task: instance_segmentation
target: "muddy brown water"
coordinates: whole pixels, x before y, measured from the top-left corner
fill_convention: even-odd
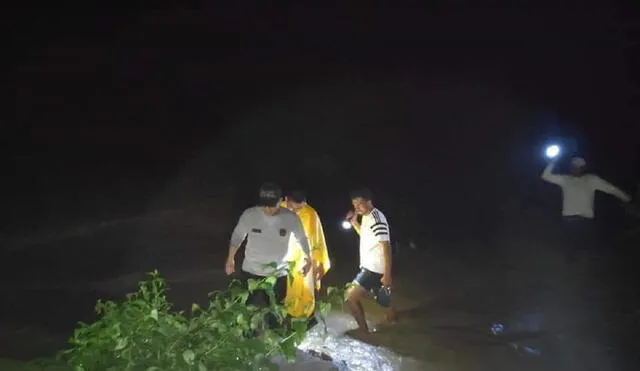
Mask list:
[[[378,347],[359,345],[348,354],[333,354],[334,358],[366,359],[366,355],[353,352],[377,352],[416,361],[401,369],[449,370],[622,370],[631,358],[624,358],[620,344],[625,331],[610,320],[619,308],[615,304],[616,294],[604,282],[599,287],[588,277],[594,270],[585,263],[568,266],[553,247],[517,250],[494,249],[490,253],[481,253],[473,246],[450,246],[402,251],[395,261],[394,297],[401,317],[397,325],[379,329],[375,336]],[[169,296],[178,308],[188,308],[192,302],[205,302],[207,292],[224,287],[228,281],[221,271],[226,239],[190,225],[166,226],[154,221],[152,225],[138,225],[105,230],[3,254],[0,264],[2,300],[0,304],[0,357],[26,359],[50,355],[64,346],[77,321],[94,320],[93,306],[98,298],[118,298],[133,290],[145,271],[158,268],[169,281],[171,289]],[[356,264],[354,248],[333,244],[334,267],[326,279],[328,285],[341,285],[351,279]],[[366,308],[373,325],[382,315],[373,302],[366,302]],[[497,337],[491,333],[492,325],[496,322],[516,330]],[[338,315],[334,322],[348,330],[348,316]]]

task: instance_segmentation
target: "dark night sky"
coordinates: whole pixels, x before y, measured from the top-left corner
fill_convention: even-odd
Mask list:
[[[461,210],[473,209],[474,218],[509,204],[536,203],[553,193],[536,182],[543,165],[539,150],[550,137],[574,138],[580,151],[601,175],[631,191],[639,175],[638,82],[638,25],[627,9],[595,2],[570,8],[556,7],[481,9],[457,9],[449,7],[369,9],[292,7],[275,10],[262,5],[222,9],[200,4],[197,10],[181,7],[133,11],[129,14],[101,11],[82,17],[17,11],[2,14],[13,52],[5,62],[5,146],[10,171],[5,174],[12,192],[6,193],[7,219],[51,215],[62,208],[74,209],[67,200],[104,194],[104,200],[150,200],[181,178],[212,187],[233,186],[250,193],[264,179],[307,186],[317,204],[339,202],[353,184],[368,183],[388,206],[418,200],[431,211],[425,220],[454,220]],[[308,176],[310,169],[324,169],[324,176]]]

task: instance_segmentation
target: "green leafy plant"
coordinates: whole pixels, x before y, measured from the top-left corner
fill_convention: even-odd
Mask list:
[[[307,319],[287,319],[285,306],[273,303],[267,309],[245,304],[250,293],[256,290],[264,290],[273,299],[276,277],[272,276],[257,280],[249,280],[247,290],[235,279],[226,291],[215,292],[210,295],[208,308],[201,308],[194,303],[190,315],[174,311],[166,296],[165,280],[156,271],[149,274],[149,279],[140,283],[137,292],[128,295],[123,302],[98,301],[96,308],[100,318],[92,324],[81,323],[70,340],[71,349],[60,352],[58,359],[78,371],[104,371],[217,370],[221,371],[272,370],[278,368],[270,361],[274,356],[280,355],[291,361],[295,358],[296,347],[303,339],[307,330]],[[340,289],[328,288],[328,301],[317,302],[319,312],[324,315],[331,310],[331,302],[342,295]],[[268,314],[276,318],[278,325],[274,328],[267,328],[265,319]]]

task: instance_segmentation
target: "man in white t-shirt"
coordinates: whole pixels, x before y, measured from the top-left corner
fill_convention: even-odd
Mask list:
[[[579,157],[573,157],[571,161],[571,174],[552,174],[555,165],[555,161],[550,162],[543,172],[541,178],[546,181],[560,186],[563,193],[563,202],[562,215],[567,224],[565,228],[569,236],[567,243],[574,246],[566,246],[569,250],[569,260],[574,260],[576,250],[591,249],[598,249],[597,227],[590,222],[595,218],[594,205],[595,192],[600,191],[614,196],[626,203],[631,202],[631,197],[613,185],[594,174],[586,173],[586,161]]]
[[[563,206],[562,213],[563,217],[593,219],[595,215],[594,212],[594,201],[595,191],[600,191],[614,196],[626,203],[631,202],[631,197],[613,185],[594,174],[586,173],[586,161],[578,156],[571,159],[571,174],[560,175],[551,173],[555,166],[555,161],[550,162],[543,172],[541,178],[546,181],[560,186],[563,192]]]
[[[352,192],[351,197],[354,210],[347,213],[347,218],[355,230],[360,236],[359,250],[360,254],[360,270],[353,281],[354,285],[347,291],[347,304],[350,311],[357,323],[360,331],[368,334],[369,331],[361,301],[363,297],[369,293],[375,297],[377,302],[385,309],[387,321],[393,323],[396,319],[395,309],[391,303],[392,269],[392,257],[390,233],[390,229],[386,218],[382,212],[373,206],[371,192],[365,188]],[[359,224],[358,220],[359,215],[362,219]]]
[[[278,185],[271,183],[264,183],[259,190],[259,202],[257,206],[246,209],[240,217],[232,233],[227,258],[225,262],[225,271],[228,276],[235,272],[235,257],[241,245],[246,241],[245,256],[242,265],[242,277],[248,289],[249,279],[260,280],[270,276],[277,276],[273,289],[274,298],[279,305],[285,299],[287,284],[287,273],[285,269],[290,263],[286,261],[290,241],[293,237],[301,249],[304,260],[301,273],[305,276],[311,268],[311,258],[309,244],[300,218],[293,212],[279,206],[282,199],[282,191]],[[271,301],[269,293],[263,290],[255,290],[249,296],[246,303],[260,307],[268,307]],[[269,316],[267,321],[269,326],[277,326],[274,316]]]

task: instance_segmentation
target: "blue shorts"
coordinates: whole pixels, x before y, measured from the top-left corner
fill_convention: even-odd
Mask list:
[[[360,271],[352,281],[362,287],[366,290],[371,293],[378,303],[380,305],[384,307],[390,307],[390,299],[391,293],[389,289],[382,286],[381,280],[384,275],[377,273],[373,272],[362,267]]]
[[[378,273],[373,272],[362,267],[360,271],[356,276],[353,281],[365,289],[373,294],[374,294],[382,287],[381,280],[383,275]]]

